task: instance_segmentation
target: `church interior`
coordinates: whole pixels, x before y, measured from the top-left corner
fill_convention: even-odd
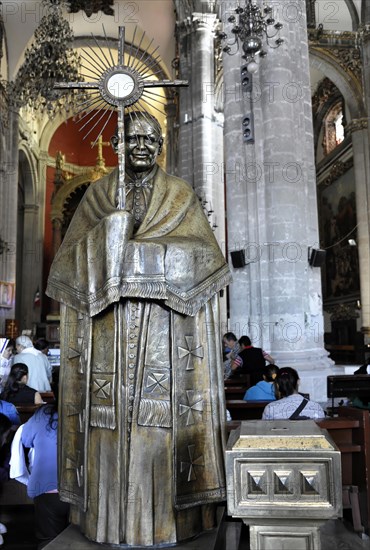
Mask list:
[[[13,338],[25,333],[34,340],[45,338],[53,350],[60,348],[60,305],[45,294],[50,268],[75,212],[88,187],[117,167],[118,158],[110,143],[117,125],[117,108],[102,101],[96,90],[99,77],[120,59],[147,80],[163,84],[145,88],[137,106],[155,116],[162,126],[164,147],[158,163],[169,173],[187,181],[195,192],[232,273],[232,282],[220,295],[220,336],[231,330],[238,337],[249,334],[253,345],[269,352],[279,366],[295,367],[301,376],[301,390],[320,403],[328,403],[326,376],[349,374],[370,359],[370,181],[368,112],[370,108],[370,3],[366,0],[72,0],[2,0],[0,7],[0,337]],[[244,34],[241,6],[260,22],[252,43]],[[347,548],[364,548],[359,538]]]

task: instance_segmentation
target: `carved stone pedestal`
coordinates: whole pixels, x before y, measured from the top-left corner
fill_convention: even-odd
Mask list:
[[[232,432],[227,446],[226,457],[228,514],[241,519],[250,527],[250,550],[317,550],[321,548],[319,528],[327,520],[340,516],[342,511],[342,494],[340,453],[326,431],[319,428],[314,421],[251,421],[242,423],[239,429]]]

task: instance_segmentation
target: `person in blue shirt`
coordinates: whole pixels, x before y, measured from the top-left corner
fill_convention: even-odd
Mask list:
[[[39,542],[38,550],[44,547],[69,525],[69,504],[59,500],[57,473],[57,435],[58,417],[56,400],[55,404],[46,405],[40,408],[23,426],[21,439],[24,446],[35,450],[32,468],[27,488],[28,496],[34,500],[35,512],[35,534]]]
[[[275,379],[280,369],[276,365],[270,364],[262,368],[263,380],[259,382],[254,386],[248,389],[245,394],[243,399],[246,401],[271,401],[276,400],[275,389]]]
[[[12,404],[6,401],[2,400],[0,400],[0,412],[9,418],[13,425],[20,425],[20,418],[17,410],[15,406]]]

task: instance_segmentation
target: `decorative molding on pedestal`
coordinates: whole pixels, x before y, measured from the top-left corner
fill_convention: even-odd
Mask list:
[[[242,422],[240,427],[231,433],[226,450],[226,469],[228,513],[235,518],[241,518],[250,528],[250,550],[260,550],[266,548],[293,550],[304,548],[308,550],[321,550],[319,527],[327,520],[340,517],[342,512],[340,451],[334,446],[327,433],[322,431],[313,420],[298,421],[280,420],[266,421]]]

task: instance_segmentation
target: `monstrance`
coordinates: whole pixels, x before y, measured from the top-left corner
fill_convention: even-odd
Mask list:
[[[128,63],[124,65],[125,41],[125,27],[119,26],[118,53],[118,62],[116,65],[109,48],[110,61],[94,37],[95,42],[101,53],[101,59],[97,55],[94,59],[89,52],[82,50],[89,60],[82,54],[82,58],[89,62],[93,61],[94,67],[93,73],[98,77],[92,82],[78,82],[58,83],[54,87],[58,89],[71,89],[98,90],[99,100],[116,108],[118,115],[118,162],[119,172],[117,208],[121,210],[125,209],[125,153],[124,144],[125,134],[124,119],[125,109],[139,102],[147,89],[159,87],[174,87],[187,86],[189,81],[179,80],[148,80],[147,74],[151,67],[145,67],[144,72],[138,69],[140,62],[145,63],[149,48],[152,42],[140,57],[136,59],[142,43],[145,33],[142,35],[139,45],[136,49],[136,53],[132,55],[132,45],[130,49]],[[96,139],[97,141],[109,120],[110,116]],[[87,101],[91,107],[97,100]],[[151,63],[152,65],[157,61],[156,57]],[[132,39],[135,40],[136,28]],[[95,123],[96,127],[101,118]]]

